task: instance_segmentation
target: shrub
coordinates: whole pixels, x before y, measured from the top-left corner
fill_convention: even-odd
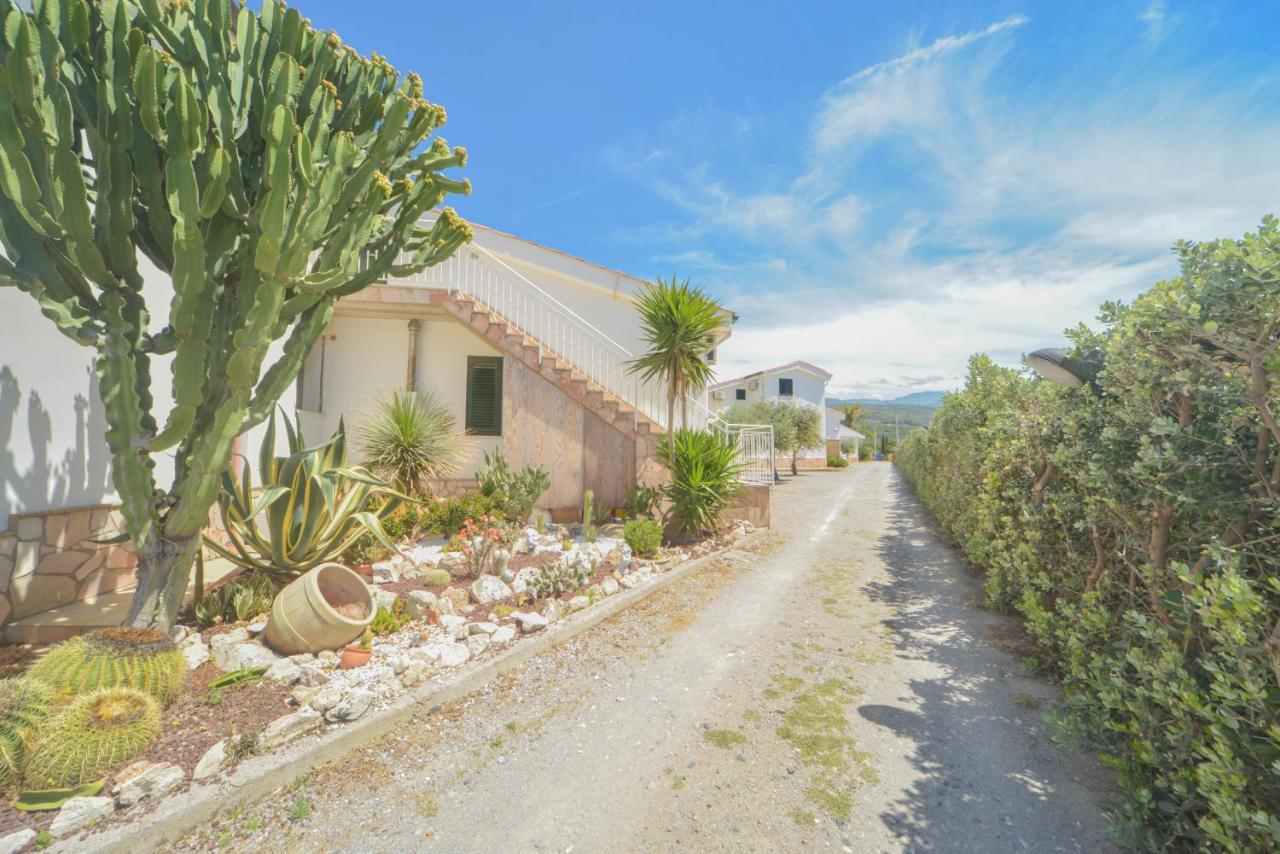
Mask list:
[[[474,519],[497,514],[500,506],[492,497],[480,494],[472,494],[447,499],[427,502],[419,513],[419,525],[421,530],[450,538],[462,529],[467,519]]]
[[[156,630],[133,628],[104,628],[74,637],[57,645],[44,654],[29,670],[27,675],[50,686],[58,694],[78,696],[100,688],[129,688],[144,692],[166,705],[176,697],[187,672],[185,659],[178,648],[162,633]]]
[[[736,442],[722,435],[683,428],[663,437],[657,449],[658,460],[671,471],[672,479],[664,488],[664,494],[670,503],[668,514],[678,531],[689,535],[718,530],[721,511],[729,505],[741,488],[737,478],[741,470]]]
[[[215,589],[204,594],[194,607],[195,620],[200,626],[207,627],[220,622],[235,623],[251,619],[270,610],[276,591],[274,582],[268,576],[258,573],[249,573],[224,583]]]
[[[397,600],[394,606],[389,609],[380,605],[377,609],[375,615],[368,628],[376,635],[390,634],[398,631],[411,621],[412,617],[406,610],[401,601]]]
[[[476,578],[487,573],[497,573],[505,569],[510,557],[509,547],[514,541],[516,533],[514,529],[491,516],[481,516],[478,520],[466,519],[457,537],[459,549],[467,562],[470,577]]]
[[[513,472],[501,451],[494,451],[492,455],[486,451],[483,463],[476,475],[480,485],[480,493],[493,501],[497,510],[508,520],[523,524],[529,517],[537,500],[550,487],[550,477],[542,467],[529,466]]]
[[[660,524],[650,519],[637,519],[626,522],[623,531],[624,540],[631,549],[634,554],[640,557],[651,557],[656,553],[662,542],[663,530]]]
[[[638,482],[631,487],[629,496],[630,511],[634,517],[654,519],[659,515],[662,496],[662,491],[660,487]]]
[[[827,466],[831,468],[844,468],[849,466],[848,460],[842,456],[834,456],[832,457],[828,457],[827,462]]]
[[[456,419],[450,407],[435,393],[420,394],[396,390],[378,402],[373,413],[360,425],[359,442],[369,468],[395,485],[403,494],[414,495],[424,490],[427,481],[445,477],[464,459],[468,445],[466,438],[457,426]]]
[[[149,694],[127,688],[106,688],[79,697],[44,726],[27,750],[23,776],[26,784],[34,788],[61,788],[75,786],[100,778],[111,768],[134,757],[153,743],[160,733],[161,723],[159,705]]]
[[[1119,830],[1128,846],[1159,850],[1276,850],[1280,845],[1280,651],[1275,627],[1280,624],[1280,520],[1275,498],[1280,482],[1280,431],[1275,418],[1280,399],[1280,288],[1273,272],[1280,266],[1280,232],[1272,217],[1244,240],[1178,244],[1182,275],[1156,285],[1129,305],[1103,306],[1103,331],[1072,330],[1077,362],[1103,364],[1079,389],[1058,388],[974,356],[964,391],[946,398],[929,428],[906,436],[896,459],[919,497],[946,526],[970,559],[984,569],[990,604],[1019,612],[1042,652],[1038,657],[1062,682],[1067,700],[1060,717],[1076,731],[1089,733],[1131,796],[1119,815]]]
[[[239,481],[228,471],[224,473],[218,505],[230,545],[206,537],[206,545],[235,564],[269,574],[295,577],[320,564],[336,559],[364,534],[372,534],[386,549],[396,549],[380,523],[398,507],[398,496],[389,486],[361,467],[348,465],[345,429],[340,421],[337,431],[321,444],[307,447],[300,428],[284,420],[289,456],[274,456],[276,422],[273,414],[263,439],[259,462],[260,490],[252,488],[252,474],[246,461]]]
[[[9,790],[19,782],[27,745],[45,723],[50,714],[55,697],[53,689],[48,685],[38,680],[26,678],[0,679],[0,790]]]

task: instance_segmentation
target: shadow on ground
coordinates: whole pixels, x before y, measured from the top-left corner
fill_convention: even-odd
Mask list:
[[[1096,801],[1110,793],[1110,779],[1094,759],[1058,747],[1048,740],[1040,714],[1059,697],[1055,687],[1027,675],[1018,660],[984,640],[1013,620],[981,609],[981,584],[926,516],[915,496],[896,472],[888,488],[892,498],[879,551],[889,578],[866,583],[864,590],[874,600],[888,605],[895,615],[887,620],[898,661],[915,662],[922,677],[909,680],[910,693],[893,704],[867,704],[858,709],[863,718],[912,741],[908,759],[918,776],[902,797],[890,802],[879,818],[908,850],[983,851],[1037,851],[1048,838],[1059,851],[1107,850],[1105,819]]]

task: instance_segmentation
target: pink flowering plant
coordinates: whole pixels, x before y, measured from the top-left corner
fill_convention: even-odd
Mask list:
[[[477,518],[467,518],[457,537],[458,549],[466,560],[470,577],[478,577],[484,574],[501,572],[510,558],[510,547],[514,542],[517,533],[515,529],[493,515],[483,515]]]

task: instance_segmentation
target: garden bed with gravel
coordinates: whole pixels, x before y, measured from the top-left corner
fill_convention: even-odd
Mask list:
[[[438,541],[424,541],[404,548],[401,555],[374,565],[369,585],[379,609],[399,614],[404,623],[374,638],[368,664],[346,670],[339,666],[341,650],[289,656],[276,655],[264,642],[264,618],[199,631],[179,626],[172,637],[190,671],[174,699],[163,709],[161,735],[148,747],[109,772],[99,793],[67,801],[60,811],[22,812],[5,803],[0,809],[0,851],[32,850],[37,842],[66,841],[93,829],[133,821],[197,783],[212,783],[230,773],[245,756],[260,755],[357,720],[471,660],[494,654],[572,613],[583,610],[623,590],[641,586],[684,561],[724,547],[752,530],[748,523],[736,523],[727,533],[663,551],[650,560],[636,558],[624,542],[609,536],[583,537],[579,526],[521,531],[500,574],[471,578],[467,562]],[[573,587],[539,597],[534,593],[543,572],[563,572]],[[220,677],[248,672],[260,674],[220,690],[213,686]],[[427,584],[443,570],[449,574],[449,584]]]

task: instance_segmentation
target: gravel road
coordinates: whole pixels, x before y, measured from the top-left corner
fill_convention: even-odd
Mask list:
[[[488,852],[785,851],[1108,851],[1101,800],[1111,795],[1109,778],[1093,759],[1052,744],[1041,716],[1058,698],[1055,687],[1028,674],[1018,655],[1019,636],[1011,620],[980,610],[980,583],[935,533],[892,465],[867,463],[843,471],[805,474],[775,489],[774,531],[764,543],[717,562],[463,700],[421,713],[409,726],[176,844],[171,850],[406,851]]]

